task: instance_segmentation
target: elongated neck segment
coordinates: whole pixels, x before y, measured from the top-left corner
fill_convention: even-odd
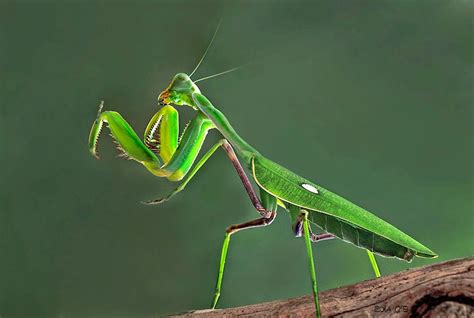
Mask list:
[[[231,125],[228,120],[223,113],[213,106],[211,102],[203,95],[195,92],[192,96],[195,103],[196,107],[210,119],[214,124],[219,131],[232,145],[235,149],[238,155],[244,159],[247,166],[250,166],[252,157],[259,154],[259,152],[251,146],[243,139],[239,136]]]

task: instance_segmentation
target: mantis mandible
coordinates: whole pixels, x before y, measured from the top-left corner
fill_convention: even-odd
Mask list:
[[[415,256],[429,258],[438,257],[435,253],[403,232],[364,209],[318,185],[296,174],[267,158],[239,136],[223,113],[202,93],[191,77],[204,58],[214,38],[215,34],[195,69],[190,75],[179,73],[175,75],[170,84],[158,97],[159,110],[151,119],[146,129],[142,140],[119,113],[112,111],[102,111],[102,102],[97,117],[91,129],[89,140],[89,151],[99,160],[97,148],[99,137],[105,122],[123,155],[140,163],[151,173],[159,177],[164,177],[171,181],[181,181],[180,185],[165,197],[144,202],[148,204],[156,204],[164,202],[184,189],[189,182],[217,149],[223,148],[234,167],[253,205],[260,216],[253,220],[244,223],[231,225],[226,229],[221,254],[215,291],[211,306],[214,310],[220,296],[225,264],[231,236],[242,230],[270,225],[277,216],[277,207],[281,207],[289,213],[293,233],[297,237],[304,237],[308,258],[316,315],[321,316],[314,262],[311,243],[331,239],[336,237],[366,250],[376,276],[381,276],[373,253],[388,257],[394,257],[410,262]],[[195,110],[197,115],[190,121],[179,138],[179,124],[177,108],[182,106],[189,107]],[[197,163],[193,166],[209,131],[215,128],[223,137],[203,155]],[[316,235],[311,228],[313,223],[325,232]],[[256,183],[256,190],[247,176],[246,169]]]

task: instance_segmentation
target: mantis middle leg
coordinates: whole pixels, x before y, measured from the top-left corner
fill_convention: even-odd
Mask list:
[[[264,208],[268,211],[270,211],[269,214],[257,219],[247,222],[233,225],[229,226],[226,230],[225,236],[221,252],[218,274],[214,296],[211,304],[211,308],[215,309],[221,293],[222,282],[224,271],[227,254],[230,242],[231,235],[239,231],[247,229],[267,226],[273,222],[277,214],[277,203],[276,198],[272,196],[263,190],[260,191],[262,200],[261,203]]]
[[[227,140],[221,139],[203,156],[187,176],[185,177],[180,185],[168,195],[162,198],[143,202],[146,204],[158,204],[170,199],[170,198],[184,189],[197,172],[207,161],[218,148],[221,147],[225,150],[229,158],[238,174],[251,201],[257,211],[263,216],[268,216],[271,211],[269,211],[263,206],[253,188],[251,183],[237,157],[232,147]]]

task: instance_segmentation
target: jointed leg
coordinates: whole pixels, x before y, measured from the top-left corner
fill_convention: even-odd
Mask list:
[[[179,186],[168,195],[164,198],[156,199],[143,202],[146,204],[158,204],[168,200],[173,196],[183,190],[189,182],[194,176],[197,172],[206,162],[214,153],[220,146],[225,150],[228,156],[237,172],[252,203],[258,212],[263,216],[269,216],[271,212],[264,208],[253,188],[251,183],[239,161],[231,145],[225,139],[221,139],[202,157],[192,170],[188,173]]]
[[[170,161],[178,146],[179,124],[179,115],[176,109],[169,105],[165,105],[155,114],[149,122],[145,130],[143,139],[147,147],[156,153],[161,157],[164,164]]]
[[[264,190],[260,188],[260,200],[256,195],[251,185],[248,189],[246,186],[247,191],[252,193],[258,206],[261,206],[265,212],[262,217],[252,221],[236,225],[232,225],[227,228],[220,259],[218,275],[215,293],[211,306],[214,310],[220,295],[225,263],[231,235],[241,230],[252,228],[265,226],[271,224],[277,215],[277,198],[268,193]],[[241,168],[240,164],[237,159],[236,164]],[[244,172],[241,178],[247,178]],[[229,150],[232,150],[231,146]]]
[[[271,215],[271,211],[267,210],[268,207],[264,207],[258,198],[254,190],[250,181],[240,163],[232,147],[228,141],[224,140],[222,145],[238,174],[251,201],[255,208],[263,217]],[[275,201],[276,204],[276,198]]]
[[[310,229],[310,239],[312,242],[316,242],[333,239],[336,237],[333,234],[329,233],[315,234],[311,232],[311,227]]]
[[[379,278],[381,275],[379,268],[374,255],[371,251],[367,249],[367,251],[366,249],[370,261],[375,274],[376,278]]]
[[[296,215],[299,208],[298,207],[289,205],[289,209],[290,215],[294,213],[294,223],[293,227],[294,233],[296,237],[301,237],[303,234],[303,218],[301,214]],[[313,242],[317,242],[325,240],[334,239],[336,236],[330,233],[325,233],[317,235],[311,232],[311,227],[309,227],[310,240]],[[373,269],[376,277],[379,278],[380,276],[380,271],[377,264],[374,254],[370,250],[366,250]]]
[[[113,137],[126,156],[139,162],[145,166],[150,172],[159,177],[165,177],[172,181],[177,181],[182,179],[191,168],[200,150],[209,130],[215,127],[212,122],[203,115],[199,113],[189,124],[181,138],[181,142],[177,145],[178,122],[177,113],[172,106],[165,106],[153,117],[146,130],[144,141],[139,138],[133,129],[124,119],[119,113],[112,111],[101,112],[102,104],[97,117],[92,127],[89,138],[89,147],[92,154],[98,158],[97,149],[98,140],[103,124],[107,123]],[[159,159],[156,153],[159,153],[163,161]]]
[[[99,156],[97,150],[97,146],[100,134],[104,123],[107,123],[113,137],[118,144],[119,149],[123,151],[128,157],[144,164],[147,164],[152,167],[159,167],[161,163],[157,156],[149,149],[146,146],[140,139],[133,129],[118,112],[108,111],[102,112],[103,103],[101,103],[97,117],[91,129],[89,137],[89,148],[91,153],[99,160]]]
[[[268,217],[262,217],[245,223],[233,225],[229,226],[226,231],[225,237],[222,248],[219,266],[218,276],[216,286],[214,297],[211,306],[213,310],[216,306],[220,295],[225,264],[231,235],[239,231],[252,228],[263,227],[271,224],[277,215],[276,211],[271,211]]]
[[[317,242],[327,240],[334,239],[336,236],[330,233],[314,234],[312,231],[310,225],[309,228],[310,240],[313,242]],[[304,219],[302,214],[300,213],[297,218],[295,223],[293,227],[294,233],[296,237],[301,237],[303,234],[303,225]],[[291,209],[300,209],[297,207],[293,207],[292,205]]]
[[[316,315],[318,318],[321,316],[320,309],[318,293],[316,277],[314,262],[313,257],[311,240],[310,235],[310,229],[308,217],[308,212],[304,210],[301,210],[301,215],[303,222],[303,233],[305,240],[308,258],[311,278],[313,295],[316,309]]]
[[[206,162],[222,144],[223,144],[224,140],[220,140],[214,145],[211,148],[198,162],[193,168],[185,177],[179,186],[173,190],[170,194],[162,198],[145,201],[142,203],[151,205],[155,204],[159,204],[168,200],[173,196],[183,190],[189,182],[194,176],[197,172]]]

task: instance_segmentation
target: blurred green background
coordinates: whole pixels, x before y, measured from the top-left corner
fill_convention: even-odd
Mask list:
[[[140,134],[157,108],[156,97],[176,72],[190,72],[203,52],[221,16],[223,21],[215,43],[195,78],[251,62],[239,71],[201,83],[201,89],[228,117],[242,136],[269,158],[369,209],[440,254],[437,260],[417,259],[410,263],[378,257],[383,274],[474,254],[473,186],[472,1],[229,1],[108,1],[16,2],[3,0],[0,6],[0,163],[0,314],[4,317],[146,317],[210,306],[224,230],[229,224],[246,221],[257,216],[225,154],[218,151],[185,191],[168,203],[153,207],[141,205],[139,201],[167,194],[175,185],[153,176],[136,163],[116,158],[113,144],[105,133],[100,145],[103,160],[97,162],[87,151],[87,137],[101,98],[106,108],[119,111]],[[240,233],[232,240],[220,307],[237,306],[307,294],[311,292],[303,240],[293,238],[288,216],[282,211],[272,227]],[[339,241],[328,241],[314,246],[320,288],[324,290],[373,278],[365,251]],[[192,110],[182,109],[183,124],[193,116]],[[205,149],[219,137],[213,132],[206,142]]]

